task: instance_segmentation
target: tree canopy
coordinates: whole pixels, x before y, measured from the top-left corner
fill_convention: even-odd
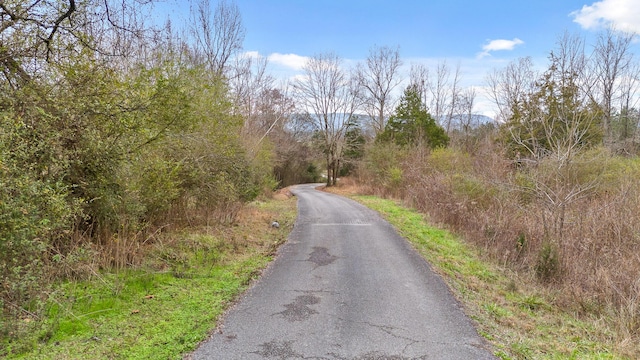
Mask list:
[[[429,113],[421,98],[420,93],[415,86],[411,85],[406,88],[394,113],[390,118],[383,131],[377,138],[378,141],[389,142],[393,142],[400,146],[419,145],[423,145],[432,149],[440,147],[447,147],[449,139],[443,128],[439,126]]]
[[[588,147],[601,143],[602,139],[601,121],[602,117],[601,109],[594,103],[590,101],[580,89],[579,82],[579,75],[576,70],[566,65],[567,61],[552,52],[550,57],[551,63],[549,67],[534,83],[530,92],[523,93],[519,100],[512,102],[509,119],[503,128],[503,140],[514,156],[525,156],[539,159],[552,154],[562,157],[569,157],[581,148]]]

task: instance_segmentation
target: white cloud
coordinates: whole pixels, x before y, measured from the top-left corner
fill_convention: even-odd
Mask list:
[[[517,38],[512,39],[514,40],[508,40],[500,39],[491,41],[487,44],[483,46],[483,50],[486,51],[512,50],[516,46],[524,43],[523,41]]]
[[[518,38],[514,38],[513,40],[499,39],[489,41],[489,42],[482,47],[483,51],[477,55],[480,58],[490,55],[490,52],[495,51],[510,51],[514,49],[518,45],[524,44],[524,41]]]
[[[580,24],[584,29],[596,29],[610,26],[618,30],[640,33],[640,1],[636,0],[602,0],[589,5],[582,6],[582,9],[570,13],[576,23]]]
[[[307,62],[308,58],[306,57],[294,54],[287,54],[273,53],[268,56],[268,60],[273,63],[287,67],[296,70],[301,70]]]

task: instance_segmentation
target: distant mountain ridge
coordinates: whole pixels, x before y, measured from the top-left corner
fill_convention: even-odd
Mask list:
[[[494,123],[496,120],[488,116],[480,114],[472,114],[469,122],[468,114],[454,114],[451,119],[450,130],[461,130],[463,126],[468,124],[472,130],[490,123]],[[353,114],[363,131],[368,132],[372,130],[370,127],[365,125],[372,123],[372,117],[365,114]],[[447,128],[447,122],[448,116],[441,116],[437,121],[443,128]],[[314,131],[314,125],[310,122],[304,127],[305,131],[312,132]],[[339,114],[338,118],[342,117],[344,121],[348,121],[348,114]],[[293,115],[295,117],[301,118],[309,115],[306,114],[298,113]],[[311,114],[311,118],[317,117],[317,115]]]
[[[451,129],[462,129],[463,125],[469,125],[473,129],[486,124],[495,122],[495,119],[485,115],[479,114],[472,114],[470,120],[468,114],[454,114],[451,119],[451,123],[450,125]],[[439,119],[439,124],[445,128],[447,124],[448,116],[441,116]]]

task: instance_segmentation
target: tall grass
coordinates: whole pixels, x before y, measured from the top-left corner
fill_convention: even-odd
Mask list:
[[[625,353],[636,351],[640,336],[640,210],[640,159],[615,156],[602,149],[593,149],[583,153],[561,166],[552,158],[535,163],[513,162],[503,155],[496,145],[487,143],[473,154],[451,148],[435,150],[428,154],[407,149],[398,151],[398,162],[387,161],[381,163],[395,164],[402,178],[391,186],[380,180],[379,173],[368,173],[366,167],[361,168],[360,179],[366,183],[365,190],[371,193],[402,198],[408,204],[429,215],[430,219],[451,229],[479,248],[486,257],[506,268],[513,270],[556,293],[553,302],[562,308],[579,316],[598,317],[615,331],[615,340]],[[376,152],[370,152],[368,162],[375,162]]]

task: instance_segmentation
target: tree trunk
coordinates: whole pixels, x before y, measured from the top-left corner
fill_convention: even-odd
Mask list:
[[[327,187],[330,187],[331,185],[331,171],[332,165],[330,160],[327,156],[327,167],[326,165],[327,173],[326,175],[327,179],[327,184],[326,182]]]

